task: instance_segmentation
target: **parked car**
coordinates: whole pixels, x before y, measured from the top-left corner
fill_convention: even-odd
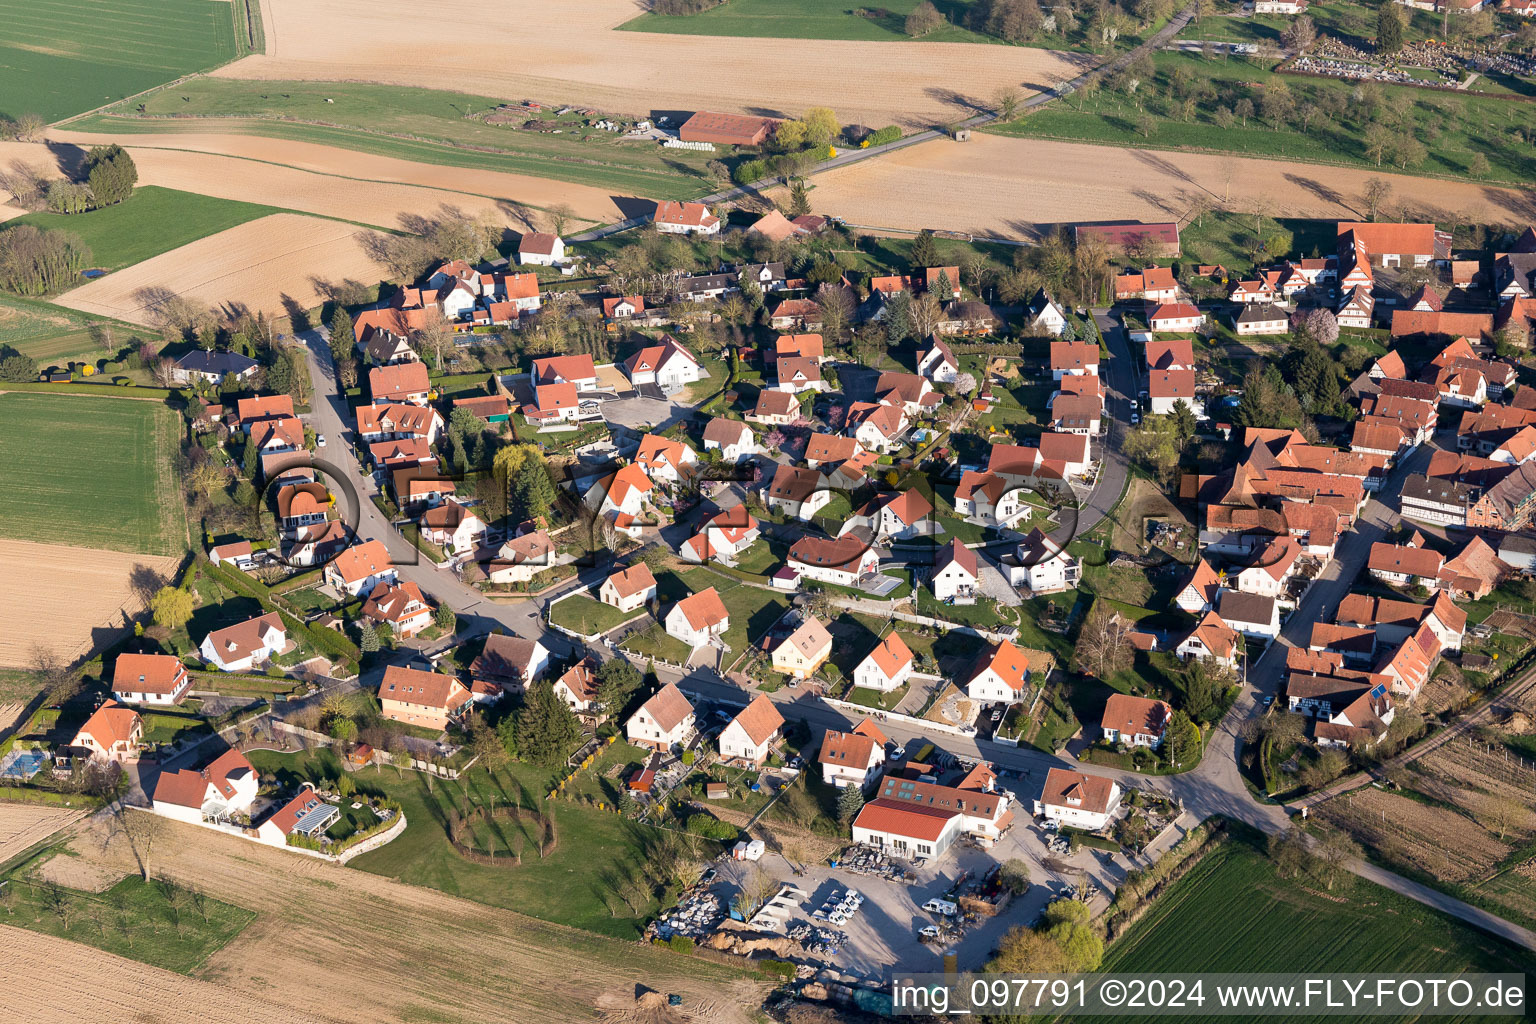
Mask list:
[[[317,448],[325,448],[327,443],[326,437],[322,434],[318,434],[316,440]]]

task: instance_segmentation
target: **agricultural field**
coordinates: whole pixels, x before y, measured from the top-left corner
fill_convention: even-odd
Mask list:
[[[0,953],[15,991],[26,993],[26,1017],[51,1024],[88,1019],[228,1024],[372,1024],[379,1021],[596,1020],[607,1010],[634,1012],[637,984],[684,995],[683,1022],[747,1024],[767,987],[750,973],[538,920],[439,892],[180,824],[168,823],[170,835],[156,847],[156,874],[197,888],[209,897],[257,912],[256,920],[188,977],[0,924]],[[135,871],[134,860],[125,843],[94,828],[71,847],[113,869]],[[425,792],[424,780],[408,774],[402,787]],[[452,979],[450,1010],[443,980]],[[639,1020],[616,1012],[612,1020]]]
[[[24,393],[0,394],[0,464],[6,467],[8,499],[0,509],[0,535],[14,539],[71,544],[156,555],[173,555],[186,549],[185,515],[171,461],[180,420],[158,403],[120,398],[100,398]]]
[[[1401,793],[1365,788],[1318,806],[1317,818],[1346,832],[1375,859],[1387,867],[1436,886],[1528,927],[1536,923],[1536,887],[1532,864],[1536,834],[1536,798],[1532,792],[1536,766],[1497,745],[1463,738],[1441,747],[1395,776],[1405,788]]]
[[[0,864],[4,864],[45,839],[82,815],[83,811],[53,806],[12,803],[0,803]]]
[[[846,122],[876,125],[900,123],[925,126],[954,119],[1005,85],[1036,92],[1058,77],[1069,77],[1092,58],[1036,48],[921,42],[895,44],[854,40],[757,39],[749,46],[724,46],[718,38],[614,31],[638,13],[633,0],[589,0],[577,5],[530,5],[511,20],[497,0],[463,0],[450,18],[407,0],[336,0],[319,6],[302,0],[268,0],[263,5],[267,50],[217,70],[213,77],[271,81],[366,81],[451,91],[472,80],[481,92],[514,101],[529,98],[545,104],[573,104],[637,116],[706,109],[798,114],[813,106],[831,104]],[[487,61],[486,53],[517,54],[515,59]],[[401,39],[410,39],[409,53],[402,53]]]
[[[33,358],[41,368],[73,361],[99,358],[107,353],[89,329],[92,323],[100,322],[101,318],[87,316],[76,311],[39,300],[0,294],[0,345],[8,345]],[[127,342],[131,325],[111,323],[110,327],[117,330],[116,344]]]
[[[280,212],[277,208],[216,198],[152,186],[141,186],[123,203],[80,214],[32,213],[7,223],[3,231],[20,224],[32,224],[43,230],[63,230],[77,235],[91,249],[94,266],[110,271],[127,267],[197,240],[269,214]]]
[[[229,62],[244,52],[236,32],[235,11],[244,14],[245,3],[222,0],[0,0],[0,23],[7,28],[0,40],[0,117],[34,112],[50,122],[89,110],[182,76]]]
[[[1526,103],[1475,94],[1453,95],[1410,87],[1375,86],[1379,100],[1367,105],[1351,99],[1357,83],[1334,79],[1284,75],[1244,62],[1207,61],[1198,55],[1162,52],[1153,57],[1154,76],[1130,94],[1103,87],[1086,98],[1080,93],[988,131],[1019,137],[1077,140],[1129,147],[1215,152],[1360,167],[1420,171],[1430,175],[1469,179],[1472,154],[1483,153],[1489,164],[1486,181],[1519,184],[1536,180],[1536,156],[1515,136],[1529,121]],[[1366,127],[1371,121],[1391,127],[1392,138],[1413,137],[1425,148],[1423,158],[1406,168],[1367,152]],[[1285,87],[1294,103],[1281,119],[1271,118],[1261,106],[1267,93]],[[1244,101],[1259,112],[1243,117],[1235,113]],[[1210,93],[1195,100],[1195,88],[1208,88]]]
[[[263,217],[203,238],[66,292],[58,298],[59,305],[144,325],[154,322],[156,300],[169,292],[205,304],[226,315],[246,310],[281,316],[293,306],[306,311],[322,304],[333,287],[352,280],[365,286],[377,284],[382,271],[363,246],[365,230],[344,223],[295,214],[281,213]]]
[[[731,0],[697,14],[676,16],[645,13],[617,27],[619,31],[733,37],[883,41],[913,41],[904,30],[905,19],[920,0],[894,0],[887,6],[861,13],[839,4],[829,4],[824,0]],[[1000,40],[957,26],[969,12],[970,0],[954,0],[939,7],[951,23],[921,38],[928,42],[1004,43]],[[1046,36],[1040,45],[1061,44],[1061,39]]]
[[[1327,970],[1347,972],[1530,971],[1536,963],[1531,955],[1391,891],[1354,878],[1332,892],[1310,889],[1305,879],[1281,880],[1255,844],[1263,840],[1244,830],[1215,849],[1157,899],[1148,913],[1108,948],[1101,970],[1111,972],[1206,971],[1210,972]]]
[[[1364,183],[1377,176],[1393,185],[1393,201],[1407,206],[1407,219],[1448,220],[1459,214],[1462,219],[1514,225],[1529,220],[1524,196],[1516,190],[1410,176],[1362,165],[1344,168],[1289,161],[1193,152],[1159,153],[1149,147],[1164,145],[1161,137],[1114,140],[1115,150],[1086,142],[1007,137],[983,133],[962,144],[941,142],[909,147],[874,160],[849,165],[815,176],[811,200],[816,211],[870,227],[913,231],[940,225],[986,237],[1025,239],[1036,237],[1043,226],[1105,219],[1184,220],[1197,201],[1230,197],[1223,205],[1242,212],[1257,202],[1293,217],[1335,220],[1362,217]],[[1029,133],[1032,120],[1005,126],[1008,132]]]

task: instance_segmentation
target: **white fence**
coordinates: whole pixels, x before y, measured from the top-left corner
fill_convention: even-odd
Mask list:
[[[716,152],[716,145],[706,142],[689,142],[674,139],[670,139],[662,144],[664,148],[683,149],[706,152]]]

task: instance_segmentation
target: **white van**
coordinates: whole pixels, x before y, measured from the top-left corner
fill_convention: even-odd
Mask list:
[[[958,907],[955,902],[940,898],[931,898],[923,906],[923,910],[949,917],[957,915]]]

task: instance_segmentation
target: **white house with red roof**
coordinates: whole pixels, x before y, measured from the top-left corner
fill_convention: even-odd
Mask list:
[[[665,629],[667,633],[694,648],[698,648],[716,641],[730,628],[729,614],[715,588],[711,588],[692,594],[674,604],[664,618]]]
[[[1235,587],[1239,592],[1274,598],[1283,596],[1287,579],[1296,571],[1301,552],[1301,545],[1289,535],[1272,540],[1255,554],[1253,564],[1241,570],[1236,576]]]
[[[1172,707],[1165,701],[1118,693],[1114,693],[1107,700],[1101,720],[1101,730],[1107,742],[1124,744],[1128,746],[1156,749],[1161,745],[1172,714]]]
[[[779,737],[785,720],[767,694],[759,694],[724,727],[717,740],[721,758],[731,762],[742,762],[760,767],[766,760]]]
[[[1193,331],[1206,321],[1206,315],[1190,303],[1169,302],[1158,305],[1148,313],[1148,326],[1152,332]]]
[[[598,390],[598,376],[592,357],[587,354],[574,354],[534,359],[532,366],[532,380],[537,385],[564,383],[574,384],[581,391]]]
[[[639,386],[653,384],[668,392],[677,391],[687,384],[703,379],[706,375],[695,357],[670,335],[664,335],[660,344],[643,348],[623,362],[622,367],[632,384]]]
[[[428,404],[430,388],[429,374],[425,365],[417,360],[377,367],[369,371],[369,394],[374,405],[396,403],[424,406]]]
[[[1117,276],[1114,283],[1116,300],[1141,299],[1149,303],[1167,303],[1176,301],[1179,296],[1179,287],[1170,267],[1146,267],[1141,273],[1130,273]]]
[[[931,588],[936,598],[941,601],[961,600],[967,602],[973,601],[979,578],[978,556],[975,551],[968,548],[957,538],[939,550],[936,557],[930,581]]]
[[[1202,558],[1198,561],[1191,577],[1175,596],[1175,605],[1181,610],[1194,615],[1202,614],[1215,608],[1221,586],[1221,575],[1207,562]]]
[[[875,797],[862,807],[851,828],[854,843],[872,846],[905,860],[928,861],[941,857],[958,839],[969,835],[984,845],[991,845],[1012,822],[1011,800],[1006,791],[994,789],[990,770],[983,763],[955,788],[889,775],[882,780]]]
[[[806,535],[796,540],[789,550],[786,566],[803,577],[840,586],[855,587],[863,580],[875,574],[879,564],[879,553],[870,545],[868,536],[847,535],[834,539]]]
[[[959,363],[950,346],[935,336],[931,341],[931,346],[919,352],[917,367],[918,374],[937,383],[952,383],[959,374]]]
[[[1050,768],[1047,774],[1041,797],[1035,801],[1035,813],[1064,825],[1094,831],[1105,828],[1113,818],[1120,805],[1122,793],[1118,783],[1107,777],[1091,775],[1062,768]]]
[[[230,564],[243,571],[251,571],[255,566],[252,546],[250,540],[243,540],[213,547],[209,552],[209,561],[215,565]]]
[[[875,392],[877,401],[884,404],[898,405],[909,419],[942,404],[943,396],[936,391],[932,382],[926,378],[918,375],[888,371],[880,374],[876,382]]]
[[[1088,342],[1055,341],[1050,343],[1050,356],[1053,379],[1059,383],[1065,376],[1078,375],[1098,375],[1100,354],[1098,345]]]
[[[597,673],[598,664],[594,658],[586,657],[569,669],[552,684],[554,694],[578,714],[591,714],[596,707],[599,695]]]
[[[642,561],[626,568],[615,571],[606,578],[599,589],[599,598],[602,603],[618,609],[622,612],[633,612],[657,597],[658,585],[649,567]]]
[[[349,547],[325,565],[323,572],[325,581],[355,597],[367,597],[376,586],[382,583],[394,584],[399,576],[382,542],[370,540]]]
[[[824,783],[832,785],[839,789],[854,786],[864,789],[878,777],[885,762],[885,750],[889,740],[869,718],[865,718],[849,732],[829,730],[824,734],[817,759],[822,769]]]
[[[645,470],[638,464],[632,463],[596,481],[587,492],[584,502],[602,516],[613,515],[633,518],[641,513],[649,502],[653,485]]]
[[[743,504],[738,504],[730,509],[722,511],[704,522],[698,532],[680,545],[680,553],[685,560],[701,564],[714,561],[729,565],[760,536],[760,525]]]
[[[780,464],[776,470],[768,489],[766,504],[770,509],[781,510],[786,516],[808,521],[831,500],[832,493],[821,473],[817,470]]]
[[[489,581],[497,583],[528,583],[533,577],[557,564],[556,546],[545,530],[528,528],[526,523],[516,535],[504,542],[498,550],[495,558],[484,565]]]
[[[933,525],[928,517],[934,510],[933,506],[915,487],[901,492],[879,494],[851,515],[840,527],[839,537],[861,527],[868,529],[876,541],[883,543],[929,535]]]
[[[192,824],[201,824],[206,821],[226,823],[236,816],[249,816],[257,795],[260,775],[240,751],[230,749],[200,770],[184,769],[173,772],[163,771],[157,779],[152,797],[152,807],[155,813]]]
[[[656,230],[664,233],[714,235],[720,231],[721,221],[704,204],[695,202],[664,201],[658,203],[653,219]]]
[[[340,818],[340,808],[323,801],[311,785],[305,783],[297,794],[275,810],[255,827],[255,839],[268,845],[287,847],[290,835],[300,835],[313,839],[322,835]]]
[[[1207,611],[1194,628],[1176,647],[1175,652],[1180,658],[1189,659],[1212,660],[1226,667],[1235,669],[1241,646],[1241,635],[1225,623],[1215,610]]]
[[[626,739],[632,744],[663,752],[685,744],[695,731],[695,711],[691,704],[675,684],[668,684],[647,700],[625,724]]]
[[[870,653],[854,669],[854,685],[884,693],[893,691],[905,684],[915,669],[915,660],[913,654],[899,634],[893,631],[880,641]]]
[[[523,234],[519,240],[518,261],[520,265],[555,266],[564,261],[565,251],[565,243],[557,233],[537,232],[530,231]]]
[[[847,435],[857,440],[865,450],[884,453],[899,447],[908,426],[908,418],[901,405],[884,403],[854,402],[848,407],[845,429]]]
[[[1005,563],[1010,585],[1027,587],[1034,595],[1050,594],[1076,588],[1081,580],[1081,561],[1065,552],[1064,547],[1036,526],[1019,545],[1015,554],[1015,563]]]
[[[1028,514],[1032,506],[1025,499],[1026,490],[1010,483],[1001,476],[992,472],[965,470],[956,488],[953,504],[957,513],[963,518],[991,526],[1008,526]]]
[[[432,624],[432,610],[416,583],[408,581],[394,585],[386,584],[374,588],[360,612],[363,617],[377,624],[390,626],[397,638],[406,639],[413,637]]]
[[[697,466],[698,457],[691,447],[680,441],[660,435],[648,433],[641,438],[634,462],[655,482],[671,486],[676,486],[692,475]]]
[[[70,742],[70,746],[85,756],[120,763],[136,760],[143,735],[142,718],[136,711],[109,699],[91,715]]]
[[[450,498],[442,504],[427,510],[419,518],[419,525],[423,539],[440,546],[449,554],[458,555],[474,551],[487,531],[487,524],[470,508],[455,498]]]
[[[976,701],[1013,703],[1020,700],[1030,682],[1030,659],[1026,651],[1008,641],[1002,641],[983,650],[973,665],[966,687],[967,695]]]
[[[1196,373],[1192,370],[1158,370],[1149,372],[1147,380],[1147,387],[1149,398],[1149,411],[1156,415],[1170,415],[1174,412],[1178,402],[1183,401],[1197,416],[1203,408],[1196,396]]]
[[[286,627],[279,613],[271,612],[209,633],[200,644],[199,653],[204,662],[226,672],[248,672],[267,663],[273,657],[289,649]]]
[[[178,705],[185,696],[191,681],[184,665],[173,655],[123,654],[118,656],[114,665],[111,685],[113,697],[120,702],[160,705]]]

